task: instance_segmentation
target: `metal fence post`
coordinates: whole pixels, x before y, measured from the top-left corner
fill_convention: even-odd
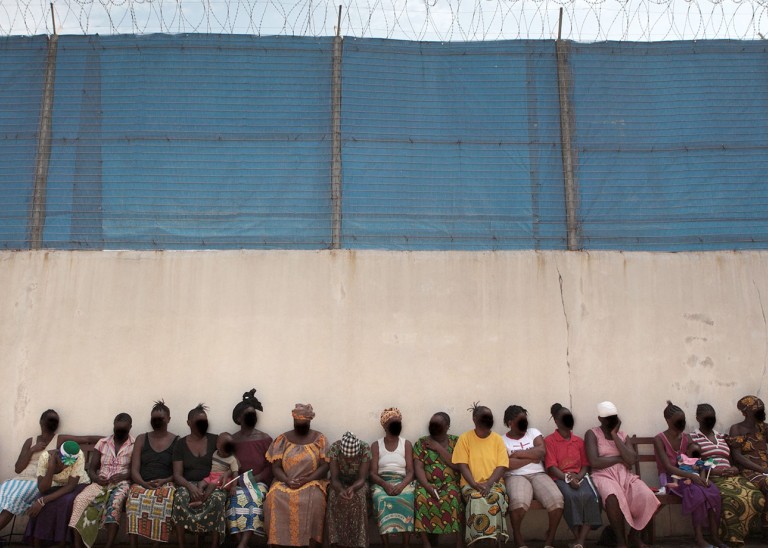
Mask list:
[[[341,84],[342,38],[340,34],[341,8],[339,5],[339,10],[337,30],[333,43],[332,77],[331,86],[332,145],[331,160],[331,186],[332,220],[331,249],[339,249],[341,245],[342,205],[341,201],[342,197],[341,140]]]
[[[54,24],[54,33],[49,37],[40,118],[38,130],[31,212],[28,227],[30,249],[41,249],[43,244],[43,231],[45,223],[46,207],[46,192],[48,169],[51,151],[52,113],[58,36],[55,32],[55,22]]]
[[[572,251],[580,249],[578,230],[578,219],[577,215],[578,199],[573,146],[573,114],[570,101],[570,95],[572,88],[572,80],[568,65],[569,44],[561,39],[562,19],[563,11],[561,7],[556,50],[557,69],[560,115],[561,145],[562,163],[564,180],[567,233],[567,249]]]

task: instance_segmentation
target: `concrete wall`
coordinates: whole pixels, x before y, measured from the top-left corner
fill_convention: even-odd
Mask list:
[[[596,423],[595,403],[608,398],[618,404],[625,431],[649,436],[665,428],[661,413],[667,398],[686,409],[691,424],[696,403],[708,401],[718,409],[718,430],[740,419],[734,402],[747,393],[763,394],[768,353],[768,326],[764,308],[768,301],[768,252],[652,253],[485,252],[221,251],[211,252],[0,252],[0,382],[6,396],[0,403],[0,422],[5,425],[0,446],[0,478],[9,477],[21,443],[36,431],[40,413],[49,406],[61,412],[61,431],[80,434],[109,432],[114,414],[125,410],[134,416],[134,434],[147,430],[152,401],[163,397],[172,410],[171,430],[186,435],[186,412],[200,401],[208,404],[212,432],[235,429],[230,411],[243,392],[254,386],[265,408],[259,427],[273,435],[290,428],[293,403],[312,402],[318,415],[312,425],[335,440],[348,428],[368,440],[380,437],[379,414],[384,407],[399,406],[404,414],[404,435],[413,440],[424,433],[431,413],[442,409],[452,415],[454,434],[471,427],[468,407],[476,400],[494,409],[500,434],[503,409],[513,402],[528,408],[532,425],[549,434],[548,408],[556,400],[573,409],[579,434]]]

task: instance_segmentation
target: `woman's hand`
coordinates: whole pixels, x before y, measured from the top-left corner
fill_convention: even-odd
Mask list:
[[[33,503],[27,511],[27,515],[31,517],[36,517],[40,512],[44,506],[44,503],[42,497],[40,497]]]
[[[406,483],[402,482],[393,486],[391,496],[396,496],[400,495],[407,485]]]
[[[483,482],[476,482],[473,487],[484,497],[488,496],[490,492],[492,485],[490,482],[487,481]]]
[[[198,502],[204,500],[204,492],[196,485],[190,483],[188,487],[189,493],[190,493],[190,497],[193,502]]]
[[[309,476],[299,476],[289,481],[288,480],[287,485],[293,489],[297,489],[309,482]]]
[[[43,450],[47,447],[47,443],[43,441],[39,441],[30,446],[29,451],[32,453],[38,452]]]
[[[692,474],[691,478],[690,478],[693,482],[695,484],[704,487],[708,487],[709,483],[703,479],[700,475],[696,474]]]

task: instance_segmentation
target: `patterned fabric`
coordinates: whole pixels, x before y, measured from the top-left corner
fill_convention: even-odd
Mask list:
[[[710,478],[720,491],[722,504],[721,525],[721,538],[726,542],[732,544],[743,544],[749,532],[760,529],[760,517],[765,507],[765,498],[761,491],[752,483],[743,476],[727,477],[710,475]],[[700,445],[702,459],[714,459],[716,467],[730,467],[730,449],[723,434],[713,431],[714,442],[700,431],[690,433],[692,441]]]
[[[6,510],[15,515],[20,515],[26,512],[40,495],[37,486],[37,480],[27,479],[12,479],[5,482],[0,485],[0,510]]]
[[[368,488],[367,484],[355,491],[353,497],[349,500],[342,497],[333,490],[329,488],[327,515],[327,525],[329,536],[329,543],[333,545],[353,547],[366,547],[368,543],[367,529],[368,513]],[[353,456],[348,457],[345,452],[345,438],[341,440],[334,442],[328,450],[328,458],[337,464],[339,471],[339,480],[343,487],[348,487],[355,483],[359,476],[360,467],[365,463],[371,461],[372,457],[370,445],[358,439],[359,449]]]
[[[132,454],[135,439],[130,435],[121,445],[117,452],[114,437],[115,436],[111,435],[107,437],[100,439],[93,448],[101,454],[100,462],[99,475],[99,479],[108,479],[118,474],[129,473]]]
[[[348,431],[342,436],[341,443],[341,450],[344,455],[345,456],[350,458],[356,456],[360,452],[361,446],[361,441],[356,437],[354,433]]]
[[[731,447],[740,449],[742,456],[761,467],[768,468],[768,447],[767,443],[768,435],[767,430],[768,428],[765,423],[756,423],[756,432],[735,436],[729,436],[725,439]],[[741,474],[748,480],[761,490],[764,496],[768,497],[768,476],[754,470],[742,469]],[[768,508],[766,508],[762,514],[761,518],[763,528],[768,528]]]
[[[336,441],[330,447],[327,453],[328,460],[335,460],[339,468],[340,479],[343,485],[347,486],[352,484],[357,480],[361,464],[372,461],[372,455],[370,445],[364,441],[360,441],[360,452],[353,457],[345,457],[343,450],[343,445],[340,441]]]
[[[70,477],[79,477],[79,485],[90,484],[90,479],[88,475],[85,471],[85,457],[81,450],[77,455],[76,464],[65,467],[62,471],[52,476],[52,487],[59,487],[67,484]],[[46,475],[49,463],[50,453],[46,451],[40,454],[38,462],[37,477]]]
[[[292,412],[292,418],[296,420],[305,421],[310,421],[314,419],[315,415],[313,408],[311,404],[305,404],[297,403],[294,408]]]
[[[763,406],[763,402],[755,396],[749,395],[740,399],[737,403],[737,409],[742,412],[749,410],[750,411],[755,411]]]
[[[763,468],[768,468],[768,426],[764,423],[756,423],[756,432],[735,436],[730,436],[726,439],[731,446],[739,449],[744,457],[754,463]],[[744,470],[745,474],[746,472],[760,476],[759,472]]]
[[[366,548],[368,544],[367,524],[368,520],[368,486],[364,485],[363,487],[355,491],[351,499],[344,499],[332,489],[329,489],[327,518],[328,524],[329,544],[338,546]]]
[[[380,534],[388,534],[414,531],[414,505],[415,491],[413,482],[406,486],[399,495],[393,496],[388,495],[381,486],[375,484],[372,488],[372,499],[374,512],[377,518],[378,529]],[[383,480],[392,485],[400,484],[404,476],[388,472],[381,472],[379,475]]]
[[[749,534],[758,532],[761,527],[761,517],[764,511],[766,502],[765,497],[761,491],[755,488],[754,484],[742,476],[727,477],[711,476],[710,478],[720,491],[722,503],[722,510],[720,528],[720,535],[723,541],[730,544],[744,544],[746,538]]]
[[[263,504],[268,488],[265,484],[255,481],[253,474],[249,471],[242,475],[239,480],[235,495],[230,497],[227,513],[227,521],[230,534],[235,534],[247,531],[252,531],[256,534],[262,536],[267,535],[264,526]]]
[[[509,536],[506,530],[506,521],[507,503],[505,490],[503,482],[496,482],[491,489],[490,493],[485,497],[478,491],[468,485],[464,485],[461,491],[466,507],[465,544],[468,546],[480,540],[487,539],[497,540],[503,538],[505,543]]]
[[[266,453],[272,442],[272,437],[266,436],[262,438],[238,440],[236,444],[235,454],[240,464],[240,473],[245,475],[239,480],[235,495],[230,498],[227,514],[228,525],[230,534],[235,534],[250,531],[262,536],[266,534],[263,507],[265,497],[272,480],[271,464],[266,459]],[[263,482],[256,482],[255,477],[260,477]]]
[[[436,499],[432,493],[428,493],[426,488],[420,484],[415,485],[415,530],[432,534],[440,534],[455,533],[460,531],[463,517],[463,511],[459,484],[460,480],[460,474],[445,463],[437,452],[427,448],[426,443],[429,437],[422,437],[414,445],[413,449],[414,457],[423,463],[425,475],[429,484],[436,489],[440,498]],[[448,435],[447,453],[452,454],[458,440],[458,436]]]
[[[106,486],[91,484],[82,491],[75,500],[69,527],[74,527],[79,533],[85,545],[90,548],[96,540],[99,528],[107,524],[119,524],[122,507],[127,496],[130,485],[128,481],[124,481]]]
[[[294,490],[281,481],[274,481],[265,499],[264,512],[269,543],[284,546],[305,546],[310,544],[310,539],[322,543],[326,505],[326,493],[328,481],[324,479],[311,481]],[[266,454],[267,461],[272,462],[281,461],[283,470],[289,480],[311,474],[317,470],[323,461],[328,461],[326,454],[327,441],[324,435],[319,434],[313,442],[302,445],[295,444],[289,441],[284,433],[274,440]]]
[[[219,542],[224,542],[226,527],[224,512],[227,499],[226,493],[222,490],[216,490],[211,493],[201,506],[190,508],[189,504],[191,500],[190,493],[186,487],[181,486],[176,489],[173,499],[172,522],[183,527],[188,531],[194,534],[213,532],[219,533]]]
[[[623,463],[618,463],[603,469],[593,470],[592,479],[604,503],[611,496],[615,496],[617,500],[622,513],[630,526],[634,529],[640,531],[649,523],[660,504],[655,495],[647,485],[636,475],[629,471]],[[614,441],[606,438],[600,427],[595,427],[591,429],[597,440],[598,457],[619,456],[620,453]],[[626,433],[619,432],[619,438],[626,441]]]
[[[399,409],[395,407],[383,410],[380,416],[380,423],[382,427],[386,426],[387,422],[393,419],[402,420],[402,415]]]
[[[146,489],[137,484],[132,485],[126,502],[126,510],[128,530],[128,534],[136,534],[157,542],[169,542],[170,534],[172,527],[171,520],[175,487],[171,482],[155,489]]]

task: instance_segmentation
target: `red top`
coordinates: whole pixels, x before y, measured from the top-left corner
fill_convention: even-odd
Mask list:
[[[272,442],[272,438],[268,436],[264,438],[255,440],[247,440],[236,442],[235,454],[240,464],[239,474],[251,469],[255,476],[265,471],[264,483],[269,486],[272,480],[272,464],[266,460],[265,455],[266,452]]]
[[[565,473],[578,473],[583,466],[588,466],[588,462],[583,439],[571,433],[570,439],[564,439],[556,429],[553,433],[545,438],[546,455],[545,458],[545,466],[547,469],[552,466],[556,466]]]

